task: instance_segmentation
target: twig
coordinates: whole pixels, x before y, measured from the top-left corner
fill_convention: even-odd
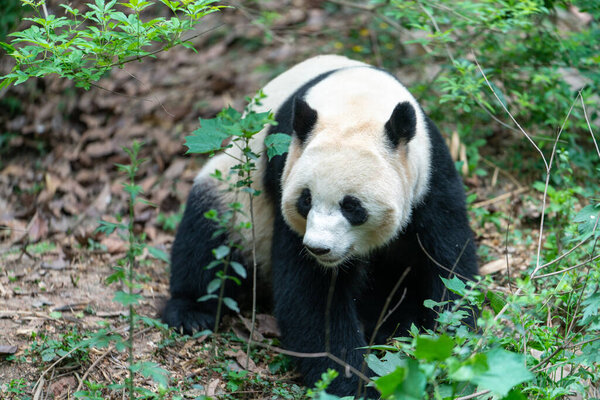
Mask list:
[[[508,248],[509,235],[510,223],[510,218],[507,222],[507,225],[505,239],[505,254],[506,262],[507,274],[507,278],[509,289],[512,294],[513,291],[512,285],[511,283],[510,264]]]
[[[466,396],[456,398],[453,400],[467,400],[475,398],[490,393],[490,390],[482,390],[484,391],[477,392]]]
[[[79,380],[79,383],[75,391],[76,392],[82,389],[84,381],[90,373],[100,362],[103,359],[108,355],[114,350],[114,345],[110,345],[108,349],[101,354],[90,366],[82,376]],[[133,337],[138,336],[152,329],[152,328],[148,327],[144,329],[135,333]]]
[[[518,179],[509,172],[502,168],[498,165],[492,161],[482,156],[481,160],[485,163],[493,167],[498,169],[500,173],[504,174],[515,186],[519,189],[523,188],[523,186],[518,180]],[[510,126],[511,129],[516,131],[517,130],[511,127]]]
[[[349,1],[341,0],[327,0],[331,3],[358,9],[371,12],[383,6],[387,5],[387,1],[379,4],[372,4],[368,5],[360,3],[354,3]]]
[[[392,299],[398,289],[410,271],[411,267],[407,267],[398,280],[393,288],[388,295],[379,316],[369,342],[367,351],[363,360],[361,367],[361,372],[366,373],[366,359],[371,352],[371,348],[373,345],[378,332],[382,325],[404,300],[406,293],[406,288],[397,304],[386,314]],[[360,398],[363,388],[362,381],[360,381],[356,396]]]
[[[331,328],[330,319],[331,305],[333,300],[333,296],[337,279],[338,269],[334,268],[331,274],[331,278],[328,293],[325,312],[325,349],[327,353],[331,352],[330,346],[330,342]]]
[[[248,342],[246,356],[246,364],[245,369],[248,370],[249,366],[251,346],[255,328],[256,318],[257,287],[257,270],[256,247],[255,222],[254,217],[253,203],[253,199],[254,195],[252,193],[248,193],[249,197],[250,218],[251,224],[252,248],[253,275],[252,292],[252,305],[251,328],[249,337]]]
[[[580,267],[587,264],[600,258],[600,254],[598,254],[598,255],[578,264],[574,266],[568,267],[568,268],[541,275],[533,276],[532,279],[539,279],[555,275],[561,274]]]
[[[150,56],[157,54],[166,50],[172,47],[172,45],[167,45],[151,52],[146,53],[142,55],[134,57],[118,62],[112,64],[107,66],[106,69],[109,69],[114,67],[121,66],[129,62],[138,61]],[[196,38],[219,28],[225,25],[224,23],[215,26],[192,36],[186,39],[182,40],[182,42],[186,42],[192,40]]]
[[[470,280],[470,278],[455,272],[454,270],[443,265],[433,258],[428,252],[423,245],[418,234],[417,235],[417,240],[419,244],[420,247],[428,258],[435,264],[439,267],[443,269],[451,274],[453,274],[460,278],[464,280]],[[467,242],[463,248],[458,258],[459,260],[466,247],[466,244],[468,244],[468,240]]]
[[[278,353],[288,355],[293,357],[302,358],[317,358],[326,357],[330,359],[339,365],[347,369],[361,379],[367,383],[370,383],[371,381],[368,377],[348,363],[342,360],[338,357],[328,352],[306,353],[293,351],[274,346],[257,342],[256,345],[265,349],[274,351]]]
[[[582,88],[579,92],[578,96],[580,97],[584,115],[589,131],[593,141],[599,158],[600,158],[600,149],[597,142],[590,123],[587,113],[584,101],[582,94]]]
[[[472,207],[477,208],[485,207],[485,206],[505,200],[517,195],[524,193],[531,189],[527,187],[523,187],[511,191],[495,197],[491,199],[484,200],[479,202],[473,203]]]

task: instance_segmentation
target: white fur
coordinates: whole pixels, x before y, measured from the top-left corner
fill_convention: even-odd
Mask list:
[[[430,144],[423,114],[417,102],[405,87],[388,74],[370,67],[366,64],[338,56],[328,55],[315,57],[300,63],[277,77],[265,86],[266,99],[255,110],[259,112],[270,110],[275,113],[286,100],[305,83],[324,73],[335,69],[344,68],[324,79],[308,91],[305,100],[317,112],[318,120],[314,131],[302,147],[295,138],[290,147],[282,179],[282,213],[289,226],[302,236],[306,246],[330,248],[330,253],[315,258],[324,266],[337,266],[350,257],[366,255],[395,237],[409,222],[412,207],[421,200],[428,188],[430,156]],[[414,107],[417,117],[416,135],[407,146],[401,145],[393,154],[385,145],[384,126],[396,104],[407,100]],[[258,262],[266,267],[270,266],[270,247],[272,236],[273,207],[264,194],[254,199],[255,224]],[[339,202],[346,194],[358,197],[370,215],[363,225],[352,226],[341,213]],[[223,153],[210,159],[195,179],[195,185],[214,179],[209,176],[217,169],[225,174],[237,161]],[[304,187],[311,189],[313,205],[306,220],[297,213],[296,202]],[[223,205],[237,200],[243,204],[245,213],[249,216],[249,199],[247,195],[228,192],[223,184],[219,183]],[[257,190],[263,191],[262,179],[266,165],[266,156],[258,161],[253,187]],[[267,127],[252,142],[253,151],[263,153]],[[233,155],[239,158],[240,150],[230,149]],[[249,240],[249,232],[244,232],[244,238]]]
[[[366,255],[394,238],[410,221],[412,208],[422,199],[428,188],[430,156],[430,144],[423,114],[417,102],[404,86],[387,73],[365,66],[340,70],[320,82],[307,92],[305,100],[317,113],[317,123],[307,142],[301,145],[296,139],[292,144],[282,179],[282,211],[287,223],[304,238],[305,246],[329,248],[330,252],[316,259],[325,266],[339,265],[347,258]],[[396,105],[407,100],[415,110],[417,118],[416,134],[406,147],[403,143],[394,153],[387,148],[384,127]],[[339,204],[345,195],[352,195],[358,198],[369,213],[369,219],[362,225],[352,226],[343,217]],[[305,223],[295,207],[296,200],[304,188],[309,188],[312,195],[312,208]]]
[[[270,111],[275,113],[290,95],[297,91],[301,86],[318,76],[329,71],[345,67],[361,65],[366,64],[333,54],[314,57],[296,65],[270,81],[263,89],[266,97],[260,106],[255,107],[256,112]],[[246,216],[239,216],[237,221],[246,220],[250,212],[249,197],[244,193],[235,193],[227,190],[227,186],[215,180],[210,176],[215,170],[219,170],[225,175],[232,167],[238,163],[234,158],[222,153],[215,156],[208,161],[199,172],[194,181],[194,185],[201,185],[205,182],[213,182],[219,188],[222,204],[237,202],[241,203]],[[272,234],[272,222],[274,218],[273,208],[266,195],[261,195],[254,198],[253,202],[255,218],[255,227],[257,250],[257,262],[263,266],[262,270],[266,272],[270,267],[270,261]],[[263,183],[262,179],[266,165],[266,155],[259,160],[254,176],[253,189],[263,192]],[[251,146],[257,154],[265,153],[264,141],[268,128],[268,126],[254,137]],[[250,233],[247,229],[243,234],[248,260],[252,248],[249,244],[251,239]],[[230,154],[239,159],[242,152],[236,148],[227,150]]]

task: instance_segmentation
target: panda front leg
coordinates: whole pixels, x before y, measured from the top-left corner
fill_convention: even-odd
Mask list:
[[[328,295],[330,288],[332,272],[317,264],[302,248],[302,239],[290,230],[280,216],[276,219],[273,240],[273,282],[274,310],[280,329],[283,343],[286,349],[303,353],[315,353],[328,351],[353,367],[360,371],[362,366],[364,351],[358,349],[366,345],[353,298],[361,284],[360,274],[353,270],[339,270],[329,310],[327,310]],[[326,357],[313,358],[309,357],[297,357],[297,364],[307,386],[312,386],[328,368],[336,369],[339,373],[326,392],[337,395],[355,395],[359,383],[357,375],[346,376],[345,367]],[[369,388],[369,398],[378,397],[375,389]],[[326,314],[329,319],[327,336]]]
[[[207,286],[216,276],[216,271],[220,268],[205,269],[214,258],[212,250],[227,242],[226,234],[215,235],[217,224],[204,216],[205,212],[214,209],[218,210],[222,209],[221,203],[215,194],[219,192],[210,182],[196,183],[190,192],[183,217],[177,231],[171,254],[170,298],[167,302],[162,314],[162,320],[170,326],[189,334],[206,329],[214,329],[217,305],[217,300],[198,302],[198,298],[206,294]],[[233,289],[230,282],[226,282],[226,296],[233,296]]]

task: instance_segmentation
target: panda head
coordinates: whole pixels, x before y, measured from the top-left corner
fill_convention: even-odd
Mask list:
[[[287,224],[302,237],[305,248],[322,266],[337,267],[349,259],[365,257],[372,251],[383,246],[396,236],[409,222],[413,205],[420,200],[426,188],[429,144],[426,132],[422,129],[423,117],[414,99],[388,102],[374,106],[367,95],[338,97],[338,101],[319,102],[320,97],[313,89],[305,98],[294,98],[293,124],[294,132],[282,177],[282,213]],[[411,144],[420,146],[411,156]]]

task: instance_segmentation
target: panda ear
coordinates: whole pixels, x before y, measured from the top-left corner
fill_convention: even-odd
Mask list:
[[[390,118],[385,125],[385,133],[387,138],[393,149],[397,148],[400,142],[407,143],[415,136],[416,130],[416,114],[413,106],[408,102],[400,102],[394,109]]]
[[[305,142],[308,136],[315,126],[317,119],[317,112],[313,109],[302,99],[298,97],[294,98],[292,114],[293,126],[294,132],[302,144]]]

